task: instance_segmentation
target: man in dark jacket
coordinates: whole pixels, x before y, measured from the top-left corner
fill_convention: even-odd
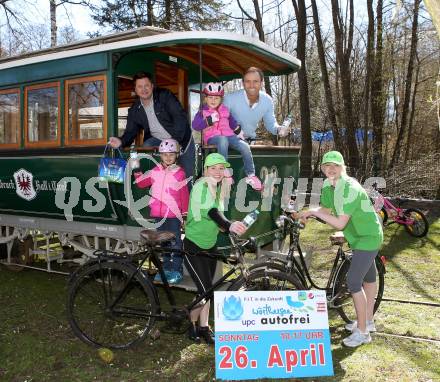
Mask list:
[[[182,151],[179,161],[185,171],[187,177],[192,176],[194,172],[195,149],[190,126],[187,115],[180,103],[177,99],[169,90],[155,87],[150,73],[140,72],[134,76],[135,92],[138,98],[133,104],[128,111],[127,123],[125,131],[121,137],[111,137],[109,141],[110,145],[114,148],[129,146],[134,140],[140,130],[144,130],[144,146],[158,146],[163,139],[173,138],[180,144]]]

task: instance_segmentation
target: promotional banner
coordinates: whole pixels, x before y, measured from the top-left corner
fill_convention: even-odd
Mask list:
[[[263,378],[292,378],[333,375],[333,369],[325,291],[307,290],[309,291],[264,291],[214,292],[215,324],[216,378],[226,380],[239,380]]]

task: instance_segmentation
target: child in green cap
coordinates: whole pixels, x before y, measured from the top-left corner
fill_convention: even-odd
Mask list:
[[[346,239],[352,250],[352,259],[347,275],[347,283],[355,305],[357,320],[346,325],[346,329],[353,333],[343,340],[344,345],[354,347],[371,342],[370,332],[376,331],[373,319],[375,298],[377,290],[375,260],[383,240],[382,226],[367,193],[355,179],[347,176],[343,155],[337,151],[330,151],[324,155],[321,164],[321,171],[327,176],[322,188],[319,208],[299,213],[299,217],[303,219],[314,216],[326,222],[338,230],[342,230]]]
[[[230,166],[223,156],[217,153],[212,153],[206,157],[204,168],[204,176],[195,183],[191,192],[187,221],[185,228],[184,250],[191,255],[184,254],[184,260],[185,266],[197,287],[199,293],[203,293],[212,286],[217,263],[215,259],[196,255],[200,252],[215,252],[216,248],[217,237],[220,230],[241,235],[246,231],[246,226],[240,221],[231,222],[223,216],[225,193],[229,188],[225,179],[225,169]],[[188,331],[189,338],[197,342],[201,339],[210,344],[214,344],[214,336],[208,325],[210,301],[206,302],[193,309],[190,313],[191,325]]]

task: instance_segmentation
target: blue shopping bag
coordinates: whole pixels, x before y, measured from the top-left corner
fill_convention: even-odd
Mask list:
[[[123,157],[121,152],[118,147],[117,152],[119,153],[119,157],[108,157],[108,146],[107,144],[104,150],[103,156],[100,160],[98,171],[98,177],[100,181],[105,181],[113,183],[124,183],[124,178],[125,170],[127,162]]]

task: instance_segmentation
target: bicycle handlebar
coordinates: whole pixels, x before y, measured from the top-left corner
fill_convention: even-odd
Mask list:
[[[250,237],[246,239],[244,239],[240,238],[237,234],[231,232],[230,234],[229,232],[229,237],[233,247],[238,247],[242,248],[242,249],[247,247],[248,246],[255,246],[256,239],[254,237]]]
[[[301,229],[305,228],[305,226],[303,223],[296,219],[294,219],[290,216],[286,215],[280,215],[277,220],[277,226],[281,227],[283,223],[287,221],[288,224],[296,228]]]

